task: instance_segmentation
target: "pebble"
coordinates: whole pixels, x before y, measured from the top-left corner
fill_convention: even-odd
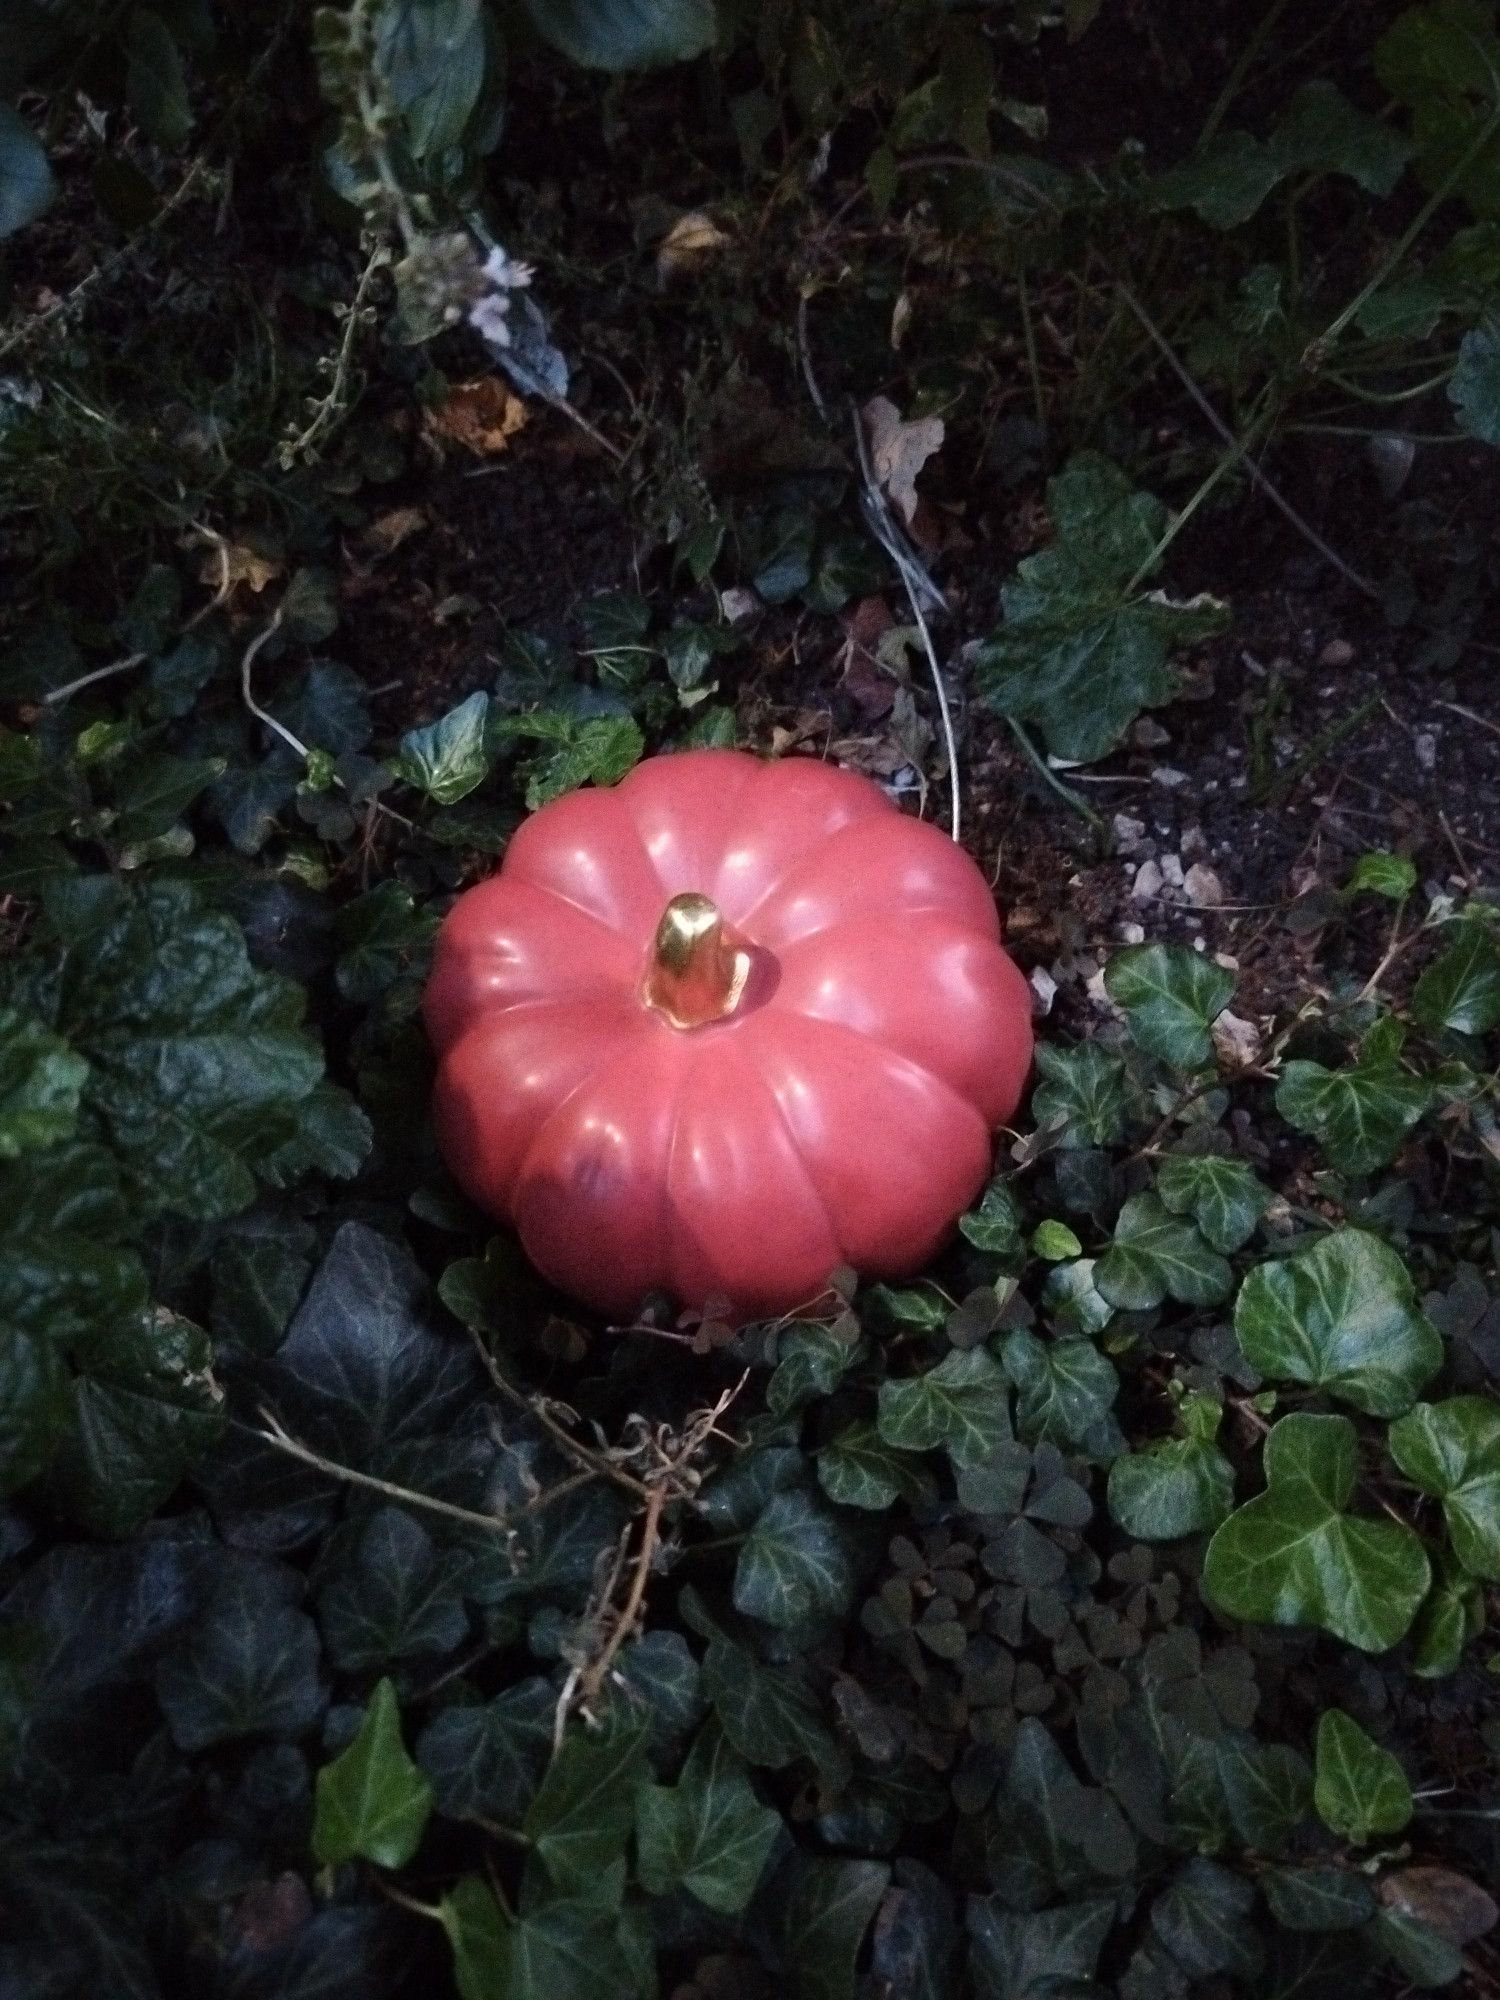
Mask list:
[[[1145,941],[1145,931],[1143,926],[1134,922],[1125,922],[1120,925],[1119,932],[1122,943],[1129,945],[1139,944]]]
[[[1111,823],[1116,849],[1123,857],[1140,851],[1146,832],[1145,822],[1123,813],[1115,813]]]
[[[1435,770],[1437,759],[1437,746],[1435,736],[1429,732],[1420,732],[1415,735],[1414,745],[1417,762],[1422,770],[1429,773]]]
[[[1153,782],[1166,788],[1175,788],[1188,783],[1188,773],[1174,767],[1162,766],[1152,770],[1151,777]]]
[[[1200,861],[1187,870],[1183,885],[1189,901],[1195,904],[1211,907],[1221,906],[1225,899],[1225,892],[1218,874],[1210,867]]]
[[[1132,741],[1138,748],[1155,749],[1162,747],[1170,741],[1169,732],[1159,723],[1148,717],[1141,717],[1134,725],[1131,732]]]
[[[763,608],[762,600],[753,588],[734,586],[724,590],[721,601],[724,615],[727,622],[732,625],[741,623],[757,615]]]
[[[1176,854],[1169,853],[1162,855],[1160,863],[1163,879],[1167,887],[1176,890],[1183,889],[1185,877],[1181,858]]]
[[[1335,638],[1326,643],[1318,655],[1318,665],[1326,667],[1344,667],[1350,664],[1355,656],[1355,648],[1347,639]]]
[[[1034,968],[1029,980],[1034,996],[1034,1013],[1042,1017],[1049,1015],[1057,992],[1057,982],[1046,969],[1039,966]]]
[[[1262,1035],[1256,1024],[1226,1010],[1217,1017],[1210,1031],[1214,1045],[1221,1059],[1235,1067],[1247,1067],[1259,1061],[1262,1047]]]
[[[1184,831],[1179,842],[1179,849],[1182,859],[1186,862],[1191,862],[1208,852],[1208,843],[1200,825],[1194,824]]]
[[[1162,868],[1156,861],[1148,859],[1141,864],[1136,874],[1131,891],[1132,900],[1139,902],[1152,901],[1160,895],[1164,880]]]

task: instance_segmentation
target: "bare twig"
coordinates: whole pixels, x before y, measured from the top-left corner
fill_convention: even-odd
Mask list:
[[[896,521],[874,475],[862,419],[857,411],[851,412],[862,479],[861,507],[866,523],[897,569],[902,582],[924,646],[939,709],[948,764],[951,803],[950,830],[953,841],[959,842],[961,826],[961,785],[954,728],[947,691],[923,608],[923,599],[934,609],[946,610],[946,599],[928,574]]]
[[[649,1498],[650,1488],[605,1454],[582,1444],[552,1417],[545,1398],[529,1396],[509,1381],[476,1331],[471,1328],[471,1337],[491,1383],[504,1399],[533,1417],[561,1451],[591,1473],[609,1480],[642,1501]]]
[[[635,1626],[641,1612],[652,1567],[659,1544],[662,1512],[672,1494],[665,1480],[651,1488],[642,1520],[637,1556],[626,1598],[600,1651],[579,1674],[574,1699],[575,1706],[587,1711],[598,1698],[617,1654]],[[560,1713],[566,1712],[560,1702]]]
[[[1117,293],[1151,339],[1206,421],[1245,469],[1251,481],[1333,568],[1366,597],[1379,600],[1379,588],[1345,561],[1279,491],[1212,404],[1132,290],[1116,278]]]
[[[433,1513],[493,1535],[510,1535],[511,1525],[506,1515],[488,1515],[359,1471],[328,1458],[290,1435],[267,1406],[261,1405],[258,1411],[264,1428],[247,1427],[264,1442],[335,1481],[377,1493],[396,1502]]]

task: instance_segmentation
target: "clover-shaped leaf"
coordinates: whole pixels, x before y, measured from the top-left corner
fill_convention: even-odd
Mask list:
[[[1210,1249],[1192,1223],[1170,1213],[1157,1194],[1145,1193],[1131,1197],[1120,1210],[1110,1247],[1096,1265],[1093,1281],[1109,1304],[1128,1310],[1151,1310],[1169,1296],[1187,1304],[1209,1305],[1227,1298],[1233,1283],[1232,1272],[1223,1258]]]
[[[1235,1331],[1247,1360],[1264,1376],[1325,1388],[1369,1414],[1390,1417],[1405,1411],[1442,1362],[1441,1338],[1417,1307],[1411,1281],[1399,1256],[1377,1237],[1358,1229],[1333,1231],[1293,1257],[1259,1266],[1246,1277],[1235,1306]]]
[[[1210,1599],[1233,1617],[1260,1623],[1319,1626],[1363,1651],[1378,1652],[1395,1645],[1409,1628],[1431,1582],[1428,1558],[1417,1535],[1402,1523],[1346,1513],[1357,1482],[1357,1434],[1349,1418],[1296,1412],[1273,1426],[1264,1446],[1265,1492],[1240,1507],[1216,1532],[1206,1552],[1203,1582]]]
[[[1228,1255],[1244,1245],[1272,1200],[1271,1194],[1246,1162],[1215,1153],[1180,1153],[1163,1161],[1156,1188],[1164,1205],[1175,1214],[1191,1214],[1203,1236],[1213,1249]]]
[[[1179,945],[1143,944],[1116,954],[1105,968],[1104,983],[1110,997],[1124,1012],[1132,1037],[1143,1050],[1177,1069],[1196,1069],[1208,1061],[1212,1051],[1211,1025],[1232,999],[1236,984],[1233,974],[1202,955]]]
[[[1398,1467],[1424,1491],[1441,1499],[1453,1553],[1470,1575],[1500,1583],[1500,1403],[1483,1396],[1458,1396],[1436,1404],[1420,1403],[1390,1426],[1387,1442]]]
[[[1294,1128],[1316,1138],[1332,1165],[1348,1174],[1367,1174],[1390,1162],[1405,1136],[1428,1109],[1432,1096],[1431,1081],[1413,1074],[1383,1054],[1335,1071],[1311,1060],[1288,1061],[1276,1090],[1276,1107]]]

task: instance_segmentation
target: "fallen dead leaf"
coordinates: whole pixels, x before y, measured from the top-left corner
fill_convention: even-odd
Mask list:
[[[695,271],[730,243],[731,237],[703,211],[691,211],[677,220],[660,243],[656,258],[656,269],[659,282],[666,285],[676,278]]]
[[[914,483],[928,460],[941,448],[946,430],[941,418],[930,417],[908,421],[902,419],[894,404],[879,395],[868,402],[862,412],[868,435],[872,467],[876,481],[896,506],[909,526],[912,522],[919,502]]]
[[[1230,1069],[1246,1069],[1259,1062],[1263,1047],[1263,1038],[1260,1028],[1253,1022],[1226,1010],[1217,1017],[1211,1029],[1212,1042],[1219,1057]]]
[[[226,543],[210,550],[204,557],[199,570],[199,578],[203,582],[231,593],[242,585],[257,595],[282,573],[281,563],[244,544]]]
[[[363,546],[378,556],[387,556],[413,535],[427,526],[429,518],[421,508],[407,506],[391,510],[375,518],[370,524],[362,538]]]
[[[1462,1948],[1488,1933],[1500,1919],[1500,1908],[1486,1890],[1461,1873],[1437,1866],[1413,1865],[1386,1876],[1379,1885],[1380,1898],[1387,1907],[1430,1926],[1453,1945]]]
[[[444,403],[424,414],[423,425],[426,435],[436,440],[456,443],[477,456],[495,456],[507,449],[510,438],[526,424],[528,413],[526,405],[496,376],[487,376],[455,385]]]

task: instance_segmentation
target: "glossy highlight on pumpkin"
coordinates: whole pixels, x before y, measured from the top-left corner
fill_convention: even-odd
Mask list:
[[[989,1174],[993,1131],[1015,1112],[1031,1062],[1030,990],[1001,945],[997,906],[977,865],[937,828],[904,815],[869,778],[806,758],[767,762],[737,751],[703,750],[649,758],[613,788],[574,791],[539,810],[516,833],[495,876],[461,896],[442,925],[424,1006],[439,1064],[433,1110],[439,1142],[456,1178],[481,1208],[513,1223],[532,1262],[561,1288],[615,1319],[629,1319],[654,1289],[692,1307],[726,1301],[737,1320],[795,1310],[816,1297],[840,1264],[885,1279],[911,1274],[936,1251]]]

